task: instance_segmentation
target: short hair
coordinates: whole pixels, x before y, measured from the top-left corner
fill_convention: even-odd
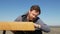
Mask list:
[[[30,11],[35,10],[37,10],[35,11],[40,13],[38,14],[41,14],[41,10],[39,6],[40,5],[32,5],[30,9]]]

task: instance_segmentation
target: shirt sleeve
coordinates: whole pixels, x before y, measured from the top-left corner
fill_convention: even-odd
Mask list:
[[[22,17],[20,16],[18,17],[13,21],[19,22],[22,22]]]
[[[50,33],[50,27],[46,24],[40,19],[38,19],[37,24],[41,25],[41,28],[38,29],[42,29],[41,30],[48,33],[49,31]]]

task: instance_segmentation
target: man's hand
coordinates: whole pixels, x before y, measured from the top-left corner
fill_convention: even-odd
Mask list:
[[[34,26],[37,28],[41,28],[41,25],[34,23]]]

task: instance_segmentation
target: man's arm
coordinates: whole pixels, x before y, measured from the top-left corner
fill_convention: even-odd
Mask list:
[[[50,32],[50,27],[48,25],[44,24],[44,23],[40,18],[36,23],[37,26],[38,24],[38,28],[41,29],[42,29],[42,31],[46,32]]]
[[[17,22],[21,22],[22,21],[22,17],[20,16],[18,17],[13,21]]]

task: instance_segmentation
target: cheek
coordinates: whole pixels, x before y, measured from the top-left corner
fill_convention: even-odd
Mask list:
[[[33,15],[31,13],[29,17],[32,18],[33,18]]]
[[[31,15],[30,13],[30,17],[33,17],[32,13]]]
[[[31,16],[32,19],[35,18],[35,17],[32,13]]]

